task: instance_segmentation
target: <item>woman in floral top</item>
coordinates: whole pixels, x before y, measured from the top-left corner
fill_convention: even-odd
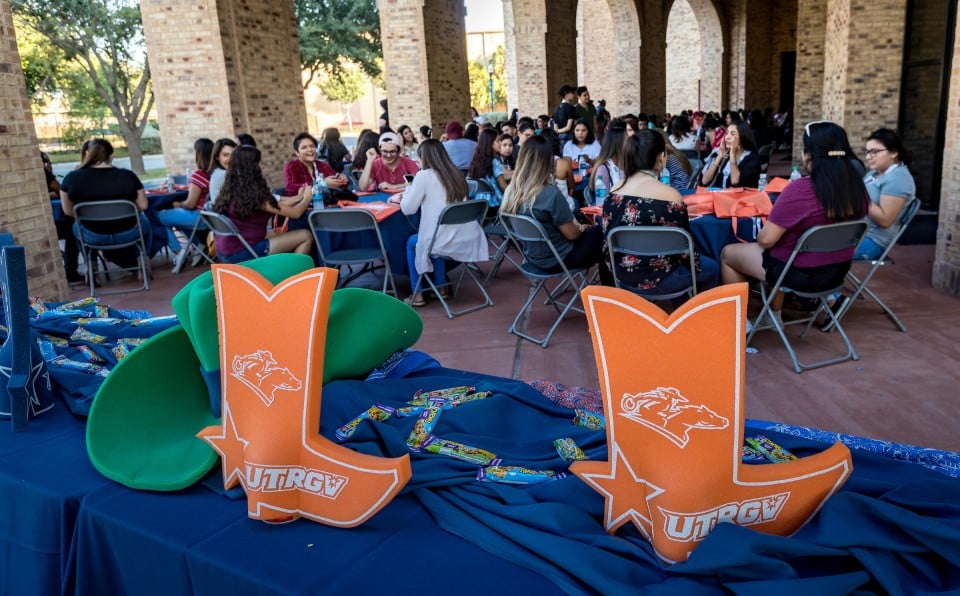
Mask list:
[[[613,187],[603,207],[604,220],[608,230],[621,226],[673,226],[689,230],[689,220],[686,205],[677,191],[659,181],[659,171],[665,167],[667,156],[663,136],[655,130],[642,130],[626,139],[623,152],[624,180]],[[664,255],[656,257],[643,257],[619,255],[614,265],[621,286],[644,294],[666,294],[682,290],[690,283],[689,259],[683,255]],[[719,267],[715,260],[695,254],[698,291],[717,285]]]

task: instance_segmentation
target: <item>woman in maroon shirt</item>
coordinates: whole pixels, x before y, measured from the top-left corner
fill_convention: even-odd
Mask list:
[[[296,196],[302,187],[307,186],[312,188],[317,174],[323,177],[327,187],[333,189],[346,187],[348,180],[343,174],[336,174],[332,167],[324,161],[317,159],[317,140],[308,133],[302,132],[294,137],[293,146],[297,157],[289,162],[284,167],[285,191],[285,196]]]
[[[280,253],[294,252],[301,254],[310,254],[313,240],[311,232],[305,228],[277,234],[274,230],[267,232],[267,223],[274,214],[294,218],[301,217],[311,203],[311,190],[309,186],[302,186],[295,196],[277,200],[271,193],[260,167],[261,153],[255,146],[240,146],[233,153],[223,186],[214,206],[214,210],[229,217],[237,227],[241,235],[254,250],[257,257]],[[237,263],[253,258],[239,240],[233,237],[217,235],[214,240],[218,256],[222,262]]]

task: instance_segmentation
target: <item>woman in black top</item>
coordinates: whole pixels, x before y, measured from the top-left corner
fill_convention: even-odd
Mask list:
[[[139,217],[148,252],[152,245],[152,230],[149,222],[143,212],[149,207],[142,183],[134,173],[127,169],[117,168],[112,165],[113,146],[104,139],[95,139],[90,142],[89,149],[84,155],[79,167],[66,175],[61,183],[61,201],[64,214],[73,217],[74,206],[86,202],[116,200],[124,200],[135,204],[140,212]],[[137,219],[130,217],[117,220],[101,222],[88,222],[84,229],[84,240],[100,243],[120,243],[133,240],[138,236]],[[131,248],[105,252],[108,258],[122,267],[130,267],[136,264],[136,248]],[[79,231],[75,226],[74,233],[79,236]]]
[[[744,187],[757,188],[761,171],[761,160],[757,150],[752,131],[747,123],[737,120],[727,126],[726,133],[721,143],[707,159],[701,178],[701,183],[706,186],[723,188]]]

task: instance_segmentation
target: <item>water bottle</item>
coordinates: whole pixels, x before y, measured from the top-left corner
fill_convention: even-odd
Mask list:
[[[167,177],[168,192],[169,191],[170,193],[175,192],[176,188],[175,176],[172,174]]]
[[[594,189],[595,205],[599,206],[603,206],[607,193],[607,189],[605,185],[604,181],[602,177],[597,176]]]
[[[670,186],[671,182],[671,178],[669,170],[666,166],[660,171],[660,182],[665,185]]]
[[[759,179],[758,186],[758,190],[762,191],[766,189],[765,188],[767,184],[767,174],[765,173],[761,173]]]
[[[325,184],[322,176],[319,174],[315,177],[313,187],[312,206],[314,210],[322,210],[324,205],[323,200],[323,192]]]
[[[585,175],[587,171],[588,167],[586,158],[586,154],[580,154],[578,160],[578,166],[580,175]]]
[[[791,182],[795,180],[799,179],[802,177],[800,172],[799,170],[799,166],[793,166],[792,169],[789,179]]]

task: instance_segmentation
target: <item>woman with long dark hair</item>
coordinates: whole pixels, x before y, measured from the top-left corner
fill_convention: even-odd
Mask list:
[[[502,199],[502,191],[498,183],[495,169],[499,146],[499,137],[496,130],[488,127],[480,132],[477,143],[468,171],[468,177],[474,180],[483,180],[494,190],[494,196],[490,198],[490,206],[498,207]]]
[[[737,119],[727,126],[722,142],[708,157],[701,175],[701,183],[706,186],[723,188],[744,187],[756,187],[761,173],[761,162],[754,139],[752,131],[747,123]]]
[[[277,234],[272,229],[268,234],[267,223],[275,214],[291,218],[301,217],[311,203],[312,189],[305,185],[299,188],[296,196],[285,198],[279,201],[272,195],[261,169],[261,152],[255,147],[243,145],[237,148],[233,153],[220,194],[214,206],[214,210],[229,217],[237,227],[241,235],[254,250],[257,257],[273,254],[293,252],[301,254],[310,254],[313,240],[310,230],[302,229]],[[218,256],[222,262],[237,263],[253,258],[237,238],[217,235],[214,240]]]
[[[213,169],[213,156],[214,142],[207,138],[201,138],[196,140],[194,144],[196,169],[192,171],[188,183],[188,195],[184,201],[173,201],[171,209],[164,209],[157,212],[157,216],[160,221],[167,229],[167,244],[172,251],[177,252],[181,250],[181,246],[174,232],[175,228],[180,230],[186,237],[190,235],[199,218],[199,211],[203,209],[208,198],[210,183],[210,176]],[[203,258],[198,254],[197,259]]]
[[[599,263],[601,279],[606,285],[612,285],[612,278],[602,259],[603,232],[599,227],[580,224],[575,220],[567,199],[553,183],[555,168],[552,143],[541,135],[535,135],[526,140],[520,149],[513,181],[504,194],[500,212],[528,215],[540,222],[567,268],[585,268]],[[528,247],[524,256],[537,266],[550,272],[560,271],[561,267],[548,247],[537,243]]]
[[[344,168],[344,161],[350,161],[351,156],[349,151],[342,141],[340,131],[334,127],[329,127],[323,130],[321,137],[321,144],[319,153],[327,162],[336,173],[342,173]]]
[[[755,243],[726,245],[721,255],[721,276],[723,283],[743,282],[749,278],[765,279],[772,284],[779,278],[800,237],[811,227],[862,218],[867,214],[868,194],[847,153],[848,140],[845,131],[834,122],[820,121],[806,125],[803,136],[803,164],[811,176],[792,181],[780,195]],[[795,260],[784,284],[793,289],[815,292],[840,285],[849,269],[854,248],[831,252],[806,253]]]
[[[574,124],[573,133],[573,138],[564,145],[562,149],[562,156],[573,161],[577,160],[582,154],[586,160],[591,166],[600,153],[601,147],[597,142],[586,120],[582,119],[578,119]]]
[[[687,208],[678,191],[660,182],[660,171],[667,166],[668,152],[665,135],[661,130],[642,130],[625,140],[622,154],[623,180],[613,186],[603,206],[604,220],[609,230],[619,226],[669,226],[690,230]],[[675,255],[644,258],[628,255],[621,255],[614,264],[622,287],[650,294],[669,294],[686,288],[691,283],[691,273],[686,255]],[[695,253],[696,274],[698,290],[711,287],[717,284],[718,263]]]
[[[402,142],[402,155],[413,160],[418,160],[418,150],[419,144],[416,140],[414,132],[410,126],[406,125],[402,125],[398,128],[397,132]]]
[[[406,246],[408,269],[413,289],[412,294],[406,301],[417,308],[425,304],[422,289],[417,282],[421,273],[432,272],[435,285],[442,288],[446,283],[444,257],[463,262],[481,262],[489,259],[488,244],[483,230],[478,222],[443,226],[437,231],[440,213],[449,204],[467,201],[468,190],[465,178],[455,166],[440,141],[428,138],[419,145],[419,156],[422,169],[416,176],[399,201],[403,213],[409,215],[421,211],[418,233],[410,237]],[[435,231],[438,235],[432,253],[443,257],[433,258],[428,253]],[[445,295],[445,290],[441,289],[441,295]]]
[[[626,124],[623,119],[615,118],[609,122],[601,148],[596,160],[594,170],[590,178],[588,185],[592,195],[595,196],[595,187],[597,179],[602,179],[606,188],[610,189],[624,178],[622,167],[622,159],[624,140],[628,138],[626,132]]]
[[[379,154],[379,135],[371,130],[362,131],[358,138],[358,142],[354,152],[354,158],[351,167],[355,173],[363,170],[366,164],[367,159],[367,153],[369,149],[374,148]]]
[[[210,176],[210,184],[208,201],[215,202],[222,187],[228,165],[232,156],[233,150],[239,145],[233,139],[227,138],[221,138],[214,143],[213,154],[213,169]]]
[[[878,259],[899,230],[899,217],[904,207],[915,198],[916,188],[913,177],[909,170],[910,152],[905,148],[899,135],[891,129],[882,128],[871,133],[866,142],[866,159],[870,169],[864,179],[870,199],[868,214],[870,226],[867,236],[857,250],[856,259]]]

